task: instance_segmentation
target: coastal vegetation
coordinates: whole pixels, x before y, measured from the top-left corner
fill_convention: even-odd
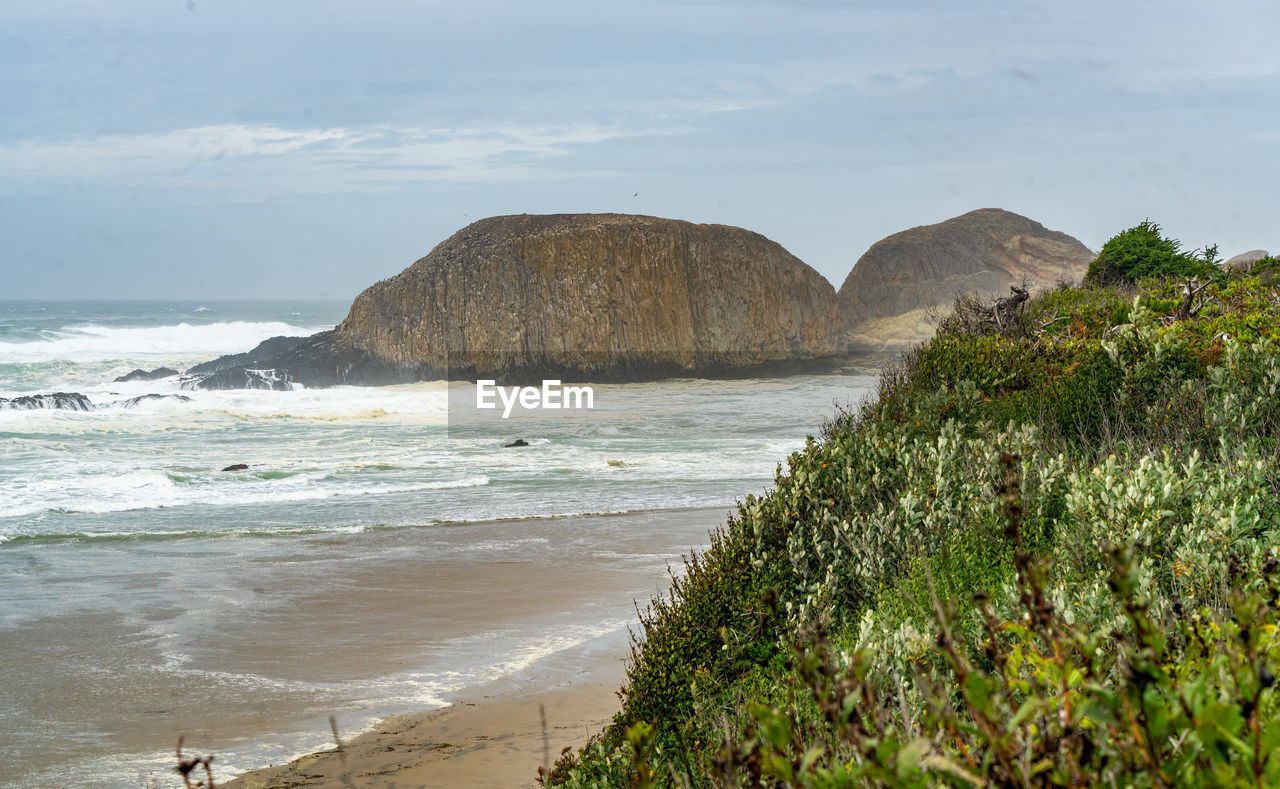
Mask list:
[[[1219,278],[1217,250],[1216,246],[1206,247],[1202,254],[1182,252],[1180,242],[1164,236],[1159,226],[1148,219],[1138,225],[1121,232],[1107,242],[1088,268],[1086,282],[1101,284],[1121,282],[1132,283],[1143,277],[1156,276],[1173,276]]]
[[[935,335],[884,372],[875,398],[844,410],[778,470],[773,490],[745,498],[705,551],[687,558],[668,595],[652,602],[639,621],[620,711],[606,730],[541,774],[545,785],[570,787],[879,786],[1272,786],[1280,784],[1280,712],[1275,685],[1280,595],[1280,268],[1269,258],[1244,271],[1222,271],[1213,248],[1189,256],[1148,221],[1108,241],[1084,283],[989,303],[962,295]]]

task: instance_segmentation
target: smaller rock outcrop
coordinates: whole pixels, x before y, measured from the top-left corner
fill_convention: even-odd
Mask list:
[[[414,370],[376,358],[366,351],[352,346],[335,335],[334,329],[306,337],[274,337],[264,341],[249,352],[224,356],[192,367],[186,371],[182,384],[183,389],[266,389],[280,391],[292,390],[294,382],[313,387],[321,387],[355,383],[366,384],[410,383],[419,380]]]
[[[236,463],[225,467],[220,471],[226,472],[246,470],[249,468],[249,464],[240,463]]]
[[[179,371],[175,369],[164,367],[160,367],[149,371],[141,369],[135,369],[125,375],[115,378],[114,383],[120,383],[136,381],[152,381],[160,379],[179,375]]]
[[[214,390],[249,389],[279,391],[290,391],[294,388],[289,374],[272,368],[262,369],[243,367],[235,367],[204,376],[195,377],[183,381],[182,388],[190,390],[195,388]]]
[[[1247,272],[1260,260],[1270,257],[1270,253],[1265,250],[1257,249],[1236,255],[1222,263],[1223,268],[1228,270],[1235,269],[1239,269]]]
[[[1082,243],[1067,234],[1051,230],[1026,217],[999,209],[990,208],[973,211],[949,220],[896,233],[874,244],[857,262],[839,290],[841,317],[850,349],[861,351],[894,351],[919,342],[932,335],[931,311],[946,313],[957,293],[973,292],[985,298],[1007,294],[1011,285],[1025,284],[1032,292],[1055,285],[1058,281],[1080,279],[1094,255]]]
[[[218,390],[237,389],[259,389],[285,391],[292,390],[291,377],[286,373],[277,373],[273,361],[311,339],[302,337],[276,336],[263,341],[248,352],[223,356],[211,361],[195,365],[186,371],[181,385],[185,390],[198,388]]]
[[[301,337],[276,336],[264,340],[248,352],[223,356],[211,361],[195,365],[186,371],[186,375],[208,375],[236,367],[269,367],[272,360],[289,351],[308,338]]]
[[[13,398],[0,398],[0,409],[15,410],[44,410],[91,411],[95,406],[88,397],[79,393],[58,392],[47,394],[26,395]]]
[[[525,447],[529,446],[529,443],[523,439],[519,439],[519,438],[503,446],[506,448],[521,447]]]
[[[25,395],[13,398],[0,398],[0,410],[58,410],[86,412],[100,408],[115,406],[126,408],[133,408],[144,402],[171,400],[182,402],[190,402],[191,398],[184,395],[151,393],[100,405],[93,403],[88,396],[78,393],[57,392],[46,394]]]
[[[161,394],[151,393],[119,401],[113,404],[125,408],[133,408],[142,403],[155,401],[172,400],[180,402],[190,402],[192,398],[184,395],[174,394]]]

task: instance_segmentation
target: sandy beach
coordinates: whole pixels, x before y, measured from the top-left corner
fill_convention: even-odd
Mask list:
[[[230,789],[284,789],[288,787],[484,787],[536,787],[537,769],[548,759],[553,762],[565,747],[577,748],[607,723],[620,705],[616,693],[624,679],[627,633],[617,632],[542,660],[516,675],[472,690],[444,709],[392,717],[375,729],[344,743],[343,747],[305,756],[286,765],[249,772],[224,785]]]
[[[348,762],[325,756],[243,779],[239,786],[341,786],[346,773],[354,786],[519,786],[531,784],[544,758],[539,704],[546,708],[551,756],[597,732],[617,709],[634,610],[669,585],[667,566],[696,546],[726,517],[724,508],[629,513],[622,515],[457,524],[278,539],[226,540],[194,553],[192,541],[102,542],[90,559],[119,575],[106,580],[143,598],[117,593],[101,611],[69,610],[65,616],[30,622],[19,638],[0,640],[0,667],[42,666],[42,672],[5,682],[9,703],[25,709],[94,716],[101,744],[57,736],[24,753],[23,772],[7,771],[2,782],[16,786],[178,787],[173,747],[182,734],[187,756],[213,755],[218,787],[248,772],[333,747],[328,717],[335,717]],[[70,680],[92,660],[93,682]],[[28,726],[29,735],[3,747],[22,748],[42,729]],[[74,652],[61,648],[68,630],[79,633]]]

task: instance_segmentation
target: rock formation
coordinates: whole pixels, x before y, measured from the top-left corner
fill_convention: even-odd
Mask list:
[[[1257,249],[1236,255],[1225,261],[1222,265],[1226,270],[1237,269],[1241,269],[1247,272],[1259,261],[1271,256],[1266,250]]]
[[[143,403],[159,401],[170,400],[177,402],[191,402],[191,398],[185,395],[171,394],[161,394],[152,393],[134,397],[119,401],[115,401],[112,405],[119,406],[123,408],[133,408]]]
[[[934,330],[927,317],[931,309],[946,311],[956,293],[971,291],[990,296],[1007,295],[1011,284],[1027,283],[1032,291],[1082,277],[1094,254],[1072,236],[1047,229],[1031,219],[1003,210],[990,208],[973,211],[941,223],[913,228],[890,236],[876,243],[859,259],[839,290],[841,315],[851,349],[867,351],[896,350],[927,338]]]
[[[76,411],[89,411],[93,409],[94,405],[87,396],[79,393],[58,392],[47,394],[24,395],[12,398],[0,398],[0,409],[9,410],[31,410],[50,409]]]
[[[840,335],[836,292],[822,276],[774,242],[741,228],[621,214],[503,216],[484,219],[462,229],[402,272],[367,289],[356,298],[346,319],[336,329],[306,338],[274,338],[253,351],[191,368],[205,387],[244,386],[252,377],[299,381],[310,386],[393,383],[438,378],[637,380],[667,377],[736,375],[831,361],[839,351]]]
[[[105,404],[94,404],[88,396],[79,393],[57,392],[48,394],[24,395],[12,398],[0,398],[0,410],[48,410],[89,411],[101,408],[112,407],[133,408],[142,403],[160,400],[172,400],[182,402],[190,402],[191,398],[183,395],[173,394],[147,394]]]
[[[113,382],[118,383],[136,381],[152,381],[168,377],[179,375],[179,370],[164,367],[160,367],[149,371],[138,368],[122,376],[116,378]]]

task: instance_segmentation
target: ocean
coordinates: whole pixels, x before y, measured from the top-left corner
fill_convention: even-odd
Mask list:
[[[390,714],[446,705],[454,694],[633,623],[635,606],[663,588],[669,565],[697,547],[743,496],[768,489],[778,465],[841,406],[860,401],[875,385],[870,373],[596,385],[591,417],[551,431],[537,421],[492,421],[490,434],[450,435],[446,384],[269,391],[184,389],[181,378],[112,383],[133,368],[177,368],[250,348],[269,336],[311,334],[340,322],[348,305],[336,302],[0,302],[0,399],[67,391],[88,397],[89,411],[0,407],[0,732],[0,784],[8,786],[170,786],[176,735],[216,753],[219,778],[326,746],[331,713],[350,734]]]

